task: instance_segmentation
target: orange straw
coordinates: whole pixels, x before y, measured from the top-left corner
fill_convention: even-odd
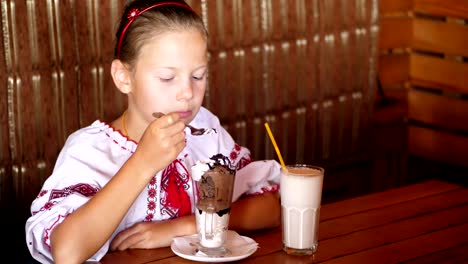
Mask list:
[[[286,167],[282,158],[282,156],[277,145],[272,133],[269,126],[267,122],[265,122],[265,126],[269,136],[272,142],[277,154],[282,167],[285,172],[287,172],[288,171]]]

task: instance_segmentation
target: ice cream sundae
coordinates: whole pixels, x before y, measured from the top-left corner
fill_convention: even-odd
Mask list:
[[[228,158],[220,154],[218,154],[205,161],[198,161],[192,168],[192,177],[196,182],[198,197],[196,204],[196,217],[197,231],[199,235],[201,248],[199,250],[209,255],[211,253],[220,255],[220,251],[225,251],[223,246],[225,241],[228,228],[230,212],[235,176],[235,169],[233,169]]]

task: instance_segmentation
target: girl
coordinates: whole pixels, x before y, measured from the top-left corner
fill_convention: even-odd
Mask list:
[[[200,160],[207,160],[218,153],[227,156],[237,169],[230,223],[230,229],[245,231],[277,226],[280,222],[280,208],[277,194],[280,166],[274,161],[263,161],[251,162],[249,150],[236,144],[219,122],[218,118],[201,106],[205,91],[208,67],[207,54],[207,32],[200,17],[182,0],[135,0],[126,6],[116,34],[115,58],[111,66],[111,74],[116,87],[123,93],[128,95],[128,108],[119,118],[108,124],[98,120],[70,135],[58,158],[53,173],[46,181],[31,207],[32,216],[26,221],[26,240],[32,256],[41,262],[70,263],[81,263],[87,260],[98,261],[110,250],[124,250],[130,248],[153,248],[169,246],[174,237],[196,233],[195,219],[193,214],[195,198],[194,183],[190,176],[190,167]],[[214,128],[213,133],[193,136],[185,125],[189,123],[195,127],[204,128]],[[155,118],[153,113],[166,113],[161,117]]]

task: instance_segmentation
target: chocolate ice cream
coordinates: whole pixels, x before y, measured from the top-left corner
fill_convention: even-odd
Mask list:
[[[219,154],[212,157],[213,162],[207,163],[209,167],[197,182],[198,190],[198,200],[196,207],[200,210],[208,212],[214,212],[221,214],[228,212],[231,204],[234,184],[235,176],[235,170],[231,169],[231,165],[226,157]]]

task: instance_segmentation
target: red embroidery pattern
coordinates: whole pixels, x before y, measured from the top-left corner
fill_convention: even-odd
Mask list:
[[[235,143],[234,149],[239,152],[240,152],[241,148],[240,145],[236,144]]]
[[[38,198],[44,196],[46,193],[47,195],[48,190],[44,190],[40,191],[40,192],[37,197]]]
[[[147,201],[148,199],[147,207],[146,216],[144,221],[149,222],[153,220],[155,213],[156,209],[157,195],[157,187],[156,183],[157,183],[156,177],[153,177],[148,185],[147,196],[148,196]]]
[[[231,164],[234,164],[236,160],[240,153],[241,148],[240,145],[236,144],[235,144],[230,154],[229,153],[229,157]]]
[[[241,147],[240,145],[236,143],[233,148],[230,154],[229,155],[230,162],[233,164],[235,164],[235,162],[239,156],[242,148]],[[247,157],[241,157],[237,164],[237,168],[236,169],[238,170],[244,167],[250,163],[252,162],[251,156],[249,153]]]
[[[101,188],[91,186],[90,184],[78,183],[80,184],[73,185],[65,188],[61,190],[57,189],[53,189],[50,194],[49,201],[58,198],[66,197],[67,196],[74,193],[79,193],[84,196],[86,197],[90,197],[95,195],[100,189]]]
[[[144,221],[148,222],[152,221],[153,217],[154,219],[154,214],[152,213],[148,213],[147,216],[146,216]]]
[[[90,186],[92,185],[86,184],[81,183],[79,184],[73,185],[65,188],[61,190],[57,189],[53,189],[50,194],[49,199],[41,208],[40,210],[32,212],[33,215],[37,214],[38,212],[48,210],[54,206],[57,202],[58,201],[53,201],[54,199],[66,197],[71,194],[75,193],[79,193],[84,196],[86,197],[90,197],[95,195],[100,189],[101,188]],[[49,191],[45,190],[40,192],[39,197],[44,195]]]
[[[234,161],[235,160],[237,159],[238,153],[234,151],[233,150],[230,154],[230,160]]]
[[[169,214],[170,218],[178,217],[190,214],[192,210],[191,207],[191,201],[188,195],[187,191],[189,188],[188,182],[190,178],[189,172],[180,160],[175,160],[164,170],[162,174],[161,185],[161,197],[160,201],[161,205],[161,215]],[[178,167],[182,169],[183,173],[181,174],[178,169]]]
[[[237,166],[237,170],[239,170],[246,166],[247,165],[252,162],[252,159],[250,154],[246,157],[242,157],[239,161]]]
[[[130,149],[125,146],[120,144],[117,140],[113,139],[113,137],[108,133],[106,133],[106,136],[112,140],[115,144],[120,146],[121,149],[127,151],[131,153],[134,153],[134,151]],[[118,131],[113,130],[113,128],[111,128],[113,131],[118,132],[121,136],[126,138],[127,140],[132,142],[136,144],[137,144],[136,142],[130,139],[129,138]]]
[[[270,186],[270,188],[266,187],[262,187],[261,189],[262,191],[260,192],[256,192],[249,195],[257,195],[262,194],[268,192],[274,193],[278,191],[279,189],[279,185],[277,184],[273,184],[275,185]]]
[[[59,215],[57,219],[49,228],[45,229],[45,233],[43,238],[43,242],[48,248],[50,252],[51,248],[49,241],[50,233],[50,232],[57,224],[63,221],[64,220],[60,221],[61,218],[65,219],[69,214],[68,214],[64,216],[63,215]]]
[[[53,208],[54,202],[50,201],[49,201],[42,207],[46,210],[47,210],[51,208],[52,206]]]
[[[32,214],[33,215],[37,214],[39,212],[51,209],[56,203],[57,205],[57,201],[49,201],[45,203],[44,206],[43,206],[37,211],[33,211]]]

